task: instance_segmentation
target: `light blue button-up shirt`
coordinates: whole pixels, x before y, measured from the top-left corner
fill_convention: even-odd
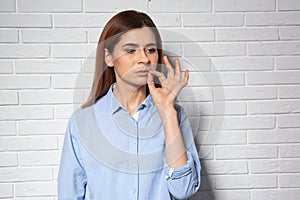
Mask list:
[[[58,178],[58,199],[61,200],[136,200],[159,200],[186,199],[196,193],[200,186],[200,171],[201,167],[194,141],[189,121],[182,107],[175,105],[177,111],[180,128],[185,144],[187,150],[188,160],[184,166],[174,169],[169,167],[165,160],[165,140],[163,126],[157,110],[149,94],[145,100],[138,108],[138,116],[132,117],[120,104],[112,92],[112,86],[107,94],[91,106],[84,109],[77,109],[70,118],[68,124],[63,147]]]

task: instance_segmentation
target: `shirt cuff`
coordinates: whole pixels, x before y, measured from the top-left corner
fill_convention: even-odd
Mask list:
[[[164,177],[168,180],[169,179],[178,179],[188,175],[188,174],[192,173],[192,169],[194,166],[194,161],[189,151],[185,151],[187,152],[188,159],[186,163],[182,167],[176,168],[170,168],[168,164],[167,165],[166,163],[167,167],[165,167],[164,172],[166,176]]]

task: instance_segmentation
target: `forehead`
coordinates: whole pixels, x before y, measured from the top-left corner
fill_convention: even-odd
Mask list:
[[[145,44],[152,43],[156,43],[156,39],[151,27],[143,27],[143,28],[133,29],[129,31],[122,35],[118,43],[120,44],[129,43],[134,43],[142,45]]]

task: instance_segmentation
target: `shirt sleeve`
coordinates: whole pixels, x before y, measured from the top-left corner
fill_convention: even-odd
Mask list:
[[[195,144],[193,134],[191,128],[190,123],[182,107],[178,106],[177,105],[176,109],[178,113],[178,118],[181,132],[186,148],[188,159],[185,165],[179,168],[171,168],[167,165],[164,169],[165,174],[168,188],[172,196],[178,199],[186,199],[190,197],[197,192],[200,186],[201,179],[200,176],[201,165]]]
[[[84,199],[85,192],[85,188],[87,181],[83,163],[79,153],[78,143],[79,141],[77,137],[76,130],[74,127],[74,121],[72,116],[68,123],[66,132],[62,151],[60,164],[58,176],[58,200],[68,200],[72,199],[76,200],[80,200]]]

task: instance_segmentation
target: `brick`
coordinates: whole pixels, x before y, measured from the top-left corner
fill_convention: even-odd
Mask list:
[[[38,29],[31,29],[29,30],[23,30],[21,31],[22,37],[22,42],[25,43],[83,43],[87,41],[86,31],[83,29],[44,29],[46,30]]]
[[[214,88],[215,93],[219,93],[220,94],[223,92],[225,95],[225,99],[228,100],[255,100],[272,99],[276,99],[277,97],[277,92],[275,87],[269,86],[260,86],[262,87],[254,86],[246,86],[242,87],[234,87]],[[224,97],[220,95],[221,96],[216,96],[217,100],[224,100]]]
[[[247,57],[213,57],[212,60],[217,71],[255,71],[270,70],[274,69],[274,59],[270,57],[256,57],[252,56],[251,58]]]
[[[73,106],[75,105],[55,105],[54,107],[55,119],[69,119],[71,116],[74,110],[73,111]]]
[[[287,56],[285,57],[277,57],[276,60],[276,69],[279,70],[299,70],[300,68],[300,57],[292,56]]]
[[[0,110],[0,120],[21,120],[40,119],[53,119],[53,108],[50,106],[5,106],[7,107],[2,107]]]
[[[280,40],[299,40],[300,38],[300,27],[280,27],[279,30],[279,34]]]
[[[197,101],[203,102],[208,101],[212,101],[213,97],[213,96],[212,92],[210,88],[192,87],[186,87],[181,90],[180,95],[178,98],[179,100],[183,102],[188,101],[194,101],[199,102]]]
[[[0,77],[0,81],[2,84],[0,85],[0,89],[36,89],[41,88],[39,89],[45,88],[49,88],[50,86],[50,76],[25,76],[19,75],[21,76],[2,76]]]
[[[227,159],[225,160],[234,159],[242,159],[269,158],[277,158],[278,154],[276,146],[264,145],[239,145],[237,146],[221,146],[215,147],[215,155],[217,160],[222,160]]]
[[[283,99],[290,98],[300,98],[300,86],[296,86],[296,85],[294,86],[280,86],[279,89],[279,98]]]
[[[291,11],[300,10],[300,2],[297,0],[278,0],[278,10],[283,11]]]
[[[270,26],[289,25],[298,25],[300,24],[300,20],[298,20],[300,17],[300,12],[281,12],[277,13],[273,12],[274,13],[247,13],[246,16],[246,22],[245,20],[246,26]]]
[[[20,121],[19,124],[18,131],[19,135],[41,135],[64,134],[66,130],[66,126],[67,122],[66,120],[29,120],[31,121],[25,120],[27,121]]]
[[[214,150],[213,146],[197,146],[199,158],[205,160],[212,160],[214,157]]]
[[[268,43],[254,43],[248,44],[248,49],[249,55],[253,55],[256,56],[260,55],[261,56],[272,55],[276,56],[285,55],[299,55],[300,53],[300,42],[270,42]]]
[[[66,14],[54,14],[53,17],[53,23],[54,27],[58,27],[77,28],[82,28],[80,27],[89,28],[95,28],[104,27],[106,22],[111,16],[111,14],[73,14],[70,13]]]
[[[300,190],[298,189],[288,189],[283,190],[279,189],[274,189],[272,190],[253,190],[252,193],[252,198],[255,199],[272,200],[283,200],[281,199],[288,200],[292,200],[299,199],[300,197]]]
[[[147,1],[133,0],[129,1],[131,2],[124,0],[120,0],[117,2],[112,1],[114,2],[107,3],[107,1],[103,0],[86,0],[85,3],[85,11],[88,12],[118,12],[121,10],[132,8],[145,11],[147,10],[147,6],[148,2]]]
[[[218,12],[221,11],[275,11],[275,0],[255,0],[251,1],[243,0],[215,0],[214,5],[214,10]]]
[[[45,151],[41,152],[38,151],[34,152],[24,152],[20,153],[20,159],[19,161],[21,166],[44,166],[55,165],[55,166],[59,165],[60,159],[60,154],[62,154],[58,151]]]
[[[284,100],[280,101],[276,100],[278,101],[262,101],[252,102],[248,102],[248,113],[251,114],[280,114],[295,113],[299,113],[300,111],[300,101],[296,100]]]
[[[211,10],[211,1],[209,0],[198,1],[194,0],[178,1],[167,0],[165,1],[160,2],[158,1],[151,1],[150,8],[151,12],[178,12],[180,13],[185,12],[210,12]]]
[[[95,45],[85,44],[71,44],[67,45],[61,44],[54,44],[52,50],[53,50],[52,55],[55,58],[84,58],[94,56],[96,51],[96,47]]]
[[[88,42],[91,43],[97,43],[103,30],[103,28],[88,28],[87,30],[87,34]]]
[[[163,41],[166,42],[184,42],[203,41],[214,41],[214,30],[212,29],[198,29],[192,28],[194,29],[161,29],[159,30]]]
[[[222,129],[221,134],[218,138],[217,143],[218,145],[227,144],[246,144],[247,137],[246,136],[246,131],[223,131]]]
[[[255,160],[249,161],[250,171],[253,174],[258,174],[277,173],[299,173],[300,171],[300,160],[285,159],[283,160],[277,159],[275,160],[270,159],[266,160]]]
[[[300,83],[300,71],[286,71],[288,72],[283,71],[277,72],[248,72],[246,73],[247,81],[248,85],[256,85],[261,84],[261,85],[288,84],[296,84]]]
[[[0,166],[1,168],[0,169],[4,169],[2,167],[8,167],[17,166],[18,164],[17,154],[16,153],[12,153],[2,152],[0,154],[0,159],[1,161]],[[2,182],[2,179],[1,180]]]
[[[184,56],[200,56],[204,57],[211,56],[242,56],[246,55],[246,48],[245,44],[237,43],[221,43],[223,44],[217,43],[209,43],[211,44],[205,43],[201,44],[191,43],[185,43],[187,44],[183,44],[183,48]]]
[[[295,128],[300,127],[300,115],[298,114],[291,114],[289,115],[279,115],[278,118],[278,127],[281,128]]]
[[[80,88],[87,88],[89,89],[91,87],[93,79],[93,74],[80,74],[76,75],[56,75],[52,76],[52,81],[51,83],[53,88],[57,89],[61,89]],[[76,91],[78,91],[77,89]]]
[[[17,131],[16,124],[15,122],[7,121],[0,121],[0,134],[1,136],[10,135],[16,135]]]
[[[204,145],[211,145],[230,144],[246,144],[247,140],[246,133],[246,131],[233,131],[213,130],[211,131],[199,131],[195,137],[195,140],[199,141]]]
[[[50,46],[48,45],[30,45],[8,44],[2,45],[0,45],[0,58],[45,58],[50,56]]]
[[[224,117],[224,120],[223,129],[227,130],[248,129],[267,129],[274,128],[275,126],[275,116],[232,116],[228,117]],[[220,118],[218,117],[219,118],[214,118],[216,119]]]
[[[214,190],[214,196],[216,199],[229,200],[249,200],[251,199],[250,194],[250,192],[246,190]],[[210,198],[207,200],[211,199],[213,198]]]
[[[154,13],[150,15],[152,16],[151,17],[156,26],[160,28],[163,27],[181,27],[181,15],[177,13]]]
[[[55,166],[57,167],[53,167],[53,179],[57,181],[58,177],[59,170],[59,166]]]
[[[240,28],[220,29],[216,29],[216,41],[263,41],[274,40],[278,40],[278,29],[276,28],[267,28],[263,27],[265,28]]]
[[[13,199],[18,200],[57,200],[57,198],[49,197],[44,197],[40,196],[36,197],[31,196],[29,197],[17,197]]]
[[[15,186],[15,195],[18,197],[25,197],[38,196],[53,195],[57,194],[57,185],[55,182],[51,181],[46,181],[48,182],[32,182],[16,183]],[[38,197],[39,199],[41,198],[39,197]]]
[[[219,130],[223,128],[222,125],[223,127],[224,118],[222,117],[215,117],[209,116],[211,117],[205,116],[188,116],[191,122],[192,128],[192,130],[209,131],[210,131],[212,130],[212,126],[214,126],[214,130],[218,130],[217,131],[212,133],[214,135],[218,136],[219,132]],[[213,138],[216,139],[212,141],[214,141],[218,138]],[[201,120],[201,124],[200,122]]]
[[[0,105],[14,105],[18,104],[18,92],[12,91],[0,91]]]
[[[8,60],[0,60],[0,74],[12,74],[13,72],[13,65],[12,61]]]
[[[280,156],[282,158],[299,158],[300,146],[300,145],[295,144],[297,145],[283,145],[279,146]]]
[[[275,114],[290,113],[294,113],[292,112],[298,113],[300,108],[298,104],[300,103],[296,101],[258,101],[256,102],[248,102],[248,110],[249,114],[255,114],[253,115],[260,114]]]
[[[185,65],[180,68],[184,71],[186,69],[187,69],[191,72],[193,71],[200,72],[211,71],[211,64],[212,66],[211,60],[210,58],[198,57],[185,57],[186,61],[190,63],[190,65],[187,65],[187,68]]]
[[[0,198],[12,198],[14,196],[14,192],[13,188],[14,188],[13,184],[0,183]]]
[[[192,86],[225,86],[244,85],[245,80],[244,79],[244,74],[242,73],[229,73],[209,72],[205,72],[201,73],[197,72],[191,72],[189,75],[189,85]]]
[[[282,188],[300,188],[300,175],[298,174],[293,174],[291,175],[279,175],[279,186]]]
[[[182,55],[182,51],[181,44],[177,43],[163,43],[162,49],[164,50],[164,54],[169,57],[180,57]]]
[[[262,188],[276,188],[277,186],[277,176],[273,175],[258,175],[260,176],[254,175],[235,175],[233,176],[219,176],[215,177],[216,189],[249,189]]]
[[[51,15],[49,14],[15,14],[11,13],[9,14],[0,14],[0,27],[10,28],[17,27],[23,28],[34,27],[43,27],[47,28],[51,27]]]
[[[30,181],[36,181],[51,180],[52,178],[52,168],[35,168],[37,167],[31,168],[27,168],[11,167],[9,168],[0,168],[0,177],[1,181],[6,182],[11,182]]]
[[[244,174],[248,173],[248,169],[247,162],[245,161],[218,161],[212,160],[214,161],[207,160],[202,163],[205,167],[205,174],[212,175],[218,175],[227,174],[225,175],[232,174]]]
[[[221,13],[223,14],[216,14],[206,13],[201,14],[197,13],[198,14],[187,13],[189,14],[183,14],[183,26],[186,27],[229,27],[242,26],[244,23],[244,15],[242,14],[227,14]]]
[[[300,144],[300,137],[299,130],[291,129],[278,129],[274,130],[249,130],[248,133],[248,137],[249,143],[256,144],[273,144],[288,143],[292,143],[299,142]]]
[[[17,0],[1,0],[0,7],[0,11],[11,12],[11,11],[15,11],[16,9],[16,5],[15,1]]]
[[[210,103],[204,102],[199,103],[195,102],[184,102],[182,105],[189,116],[200,116],[198,115],[204,116],[229,115],[241,115],[246,114],[246,104],[243,102],[225,102],[227,103],[221,102],[208,102]],[[196,109],[196,107],[200,108],[202,109]],[[180,103],[180,98],[179,101]]]
[[[84,101],[84,94],[82,91],[78,91],[75,93],[74,91],[70,90],[34,90],[30,91],[20,91],[20,104],[25,105],[30,105],[51,104],[70,104]],[[76,95],[76,98],[73,96]]]
[[[19,0],[18,3],[18,8],[19,12],[81,12],[82,10],[82,1],[80,0],[42,0],[44,1],[36,0]]]
[[[80,71],[81,67],[81,61],[79,60],[68,60],[61,59],[57,60],[51,59],[43,59],[33,60],[28,59],[24,60],[16,60],[15,65],[15,70],[17,74],[48,74],[73,73],[77,73]]]
[[[2,145],[0,147],[0,151],[19,151],[38,150],[58,149],[57,138],[53,136],[45,136],[37,137],[39,136],[34,137],[18,136],[12,136],[8,137],[2,137],[0,138],[0,142]]]
[[[18,30],[0,30],[0,42],[7,43],[17,43],[19,41],[18,34]]]

